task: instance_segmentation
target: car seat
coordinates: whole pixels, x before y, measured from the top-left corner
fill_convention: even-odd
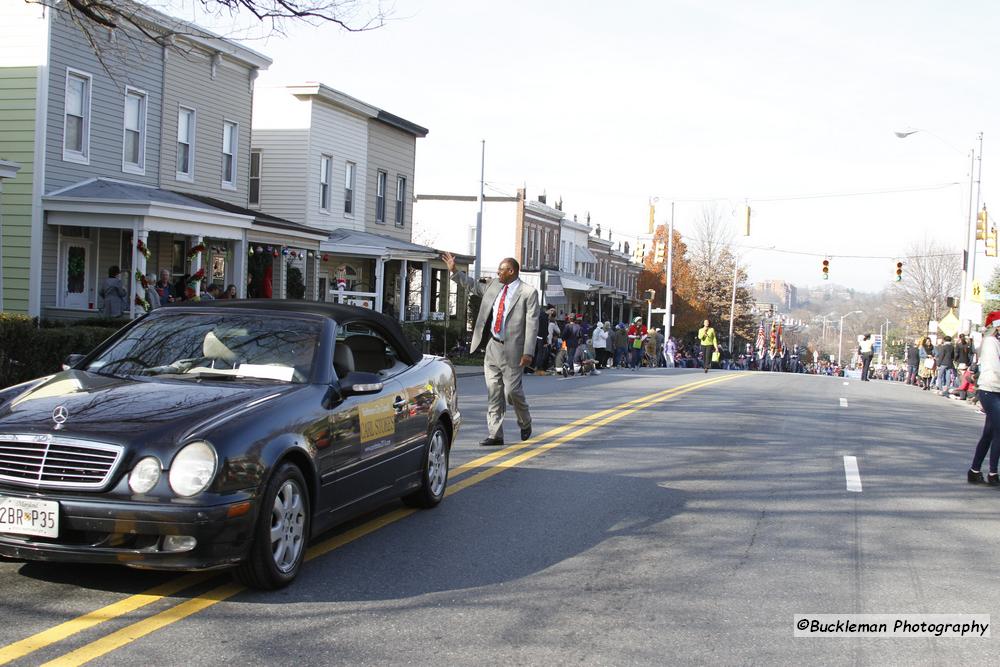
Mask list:
[[[337,341],[334,350],[334,358],[333,365],[338,378],[343,379],[349,373],[355,371],[355,360],[351,348],[346,345],[344,341]]]
[[[353,354],[355,369],[361,371],[375,373],[382,371],[391,366],[386,353],[386,344],[379,337],[364,335],[347,336],[343,341]]]

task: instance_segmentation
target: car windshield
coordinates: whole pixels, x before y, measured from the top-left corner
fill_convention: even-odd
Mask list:
[[[87,365],[85,370],[111,376],[168,376],[176,378],[244,381],[250,379],[284,382],[307,382],[315,352],[320,340],[321,322],[316,319],[282,317],[274,314],[172,312],[152,316],[139,323],[124,336]]]

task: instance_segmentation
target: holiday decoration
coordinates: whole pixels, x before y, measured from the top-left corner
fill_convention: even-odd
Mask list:
[[[193,261],[199,255],[204,252],[205,248],[204,244],[199,244],[192,247],[188,253],[187,258],[189,262]]]
[[[272,256],[276,258],[279,256],[279,252],[277,248],[273,248],[275,249],[272,249]]]
[[[205,271],[203,267],[194,274],[189,278],[188,285],[192,287],[200,282],[205,276]]]
[[[136,270],[135,274],[135,278],[137,282],[141,285],[144,290],[149,288],[149,284],[148,281],[141,271]]]
[[[253,256],[254,254],[254,249],[251,245],[248,250],[248,254],[249,256]]]
[[[328,260],[328,254],[324,253],[322,256],[322,260],[323,262],[327,262]]]
[[[146,260],[149,260],[151,256],[151,252],[140,238],[136,243],[136,248],[138,252],[142,253]]]
[[[287,256],[289,253],[289,249],[287,248],[282,248],[281,253],[282,255]]]
[[[308,251],[308,258],[313,259],[315,256],[315,254],[312,250]]]
[[[135,305],[143,308],[147,313],[151,308],[149,303],[146,299],[136,295],[134,301]]]

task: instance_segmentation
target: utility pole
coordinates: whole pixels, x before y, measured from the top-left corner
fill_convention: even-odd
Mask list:
[[[476,244],[474,277],[477,281],[481,276],[481,258],[482,240],[483,218],[484,194],[485,145],[485,140],[481,140],[481,173],[479,197],[478,196],[479,210],[477,215],[476,236]]]
[[[733,350],[734,320],[735,316],[738,263],[736,256],[734,254],[734,265],[730,317],[729,328],[729,337],[728,350],[731,358]]]
[[[664,320],[664,340],[665,342],[670,338],[672,325],[672,268],[673,246],[674,214],[674,202],[671,202],[671,210],[668,228],[668,238],[667,247],[666,270],[665,309]]]

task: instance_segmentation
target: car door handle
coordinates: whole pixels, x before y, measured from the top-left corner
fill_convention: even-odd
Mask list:
[[[393,405],[395,409],[400,410],[406,407],[406,400],[402,397],[397,397]]]

